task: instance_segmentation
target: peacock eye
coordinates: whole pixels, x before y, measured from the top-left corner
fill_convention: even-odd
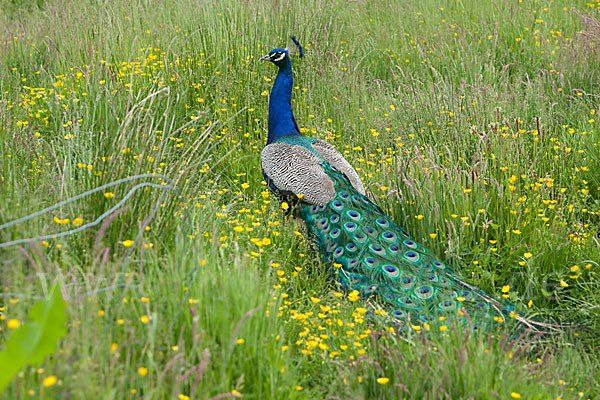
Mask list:
[[[275,62],[280,61],[284,58],[285,58],[285,53],[283,52],[275,52],[277,53],[273,53],[272,60],[273,61]]]

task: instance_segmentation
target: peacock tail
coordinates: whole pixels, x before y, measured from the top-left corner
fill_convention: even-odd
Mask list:
[[[461,324],[470,323],[474,330],[488,330],[503,323],[515,308],[511,304],[499,302],[478,289],[467,284],[445,263],[411,237],[409,233],[389,218],[382,209],[365,195],[360,193],[352,186],[347,177],[325,161],[322,166],[335,185],[335,196],[329,203],[321,206],[299,203],[298,211],[316,242],[325,261],[334,266],[335,276],[344,288],[358,291],[363,297],[376,296],[395,320],[413,325],[447,326],[455,321]]]
[[[286,171],[278,166],[274,168],[269,149],[263,150],[263,163],[270,186],[281,199],[292,205],[298,215],[305,221],[307,229],[318,247],[324,261],[331,269],[336,280],[347,290],[356,290],[363,297],[375,297],[392,319],[404,325],[423,325],[430,329],[447,327],[454,323],[471,326],[475,331],[496,329],[513,315],[514,305],[497,300],[462,280],[450,267],[411,237],[409,233],[389,218],[381,208],[366,196],[360,186],[356,188],[346,174],[323,158],[313,146],[322,142],[317,139],[294,135],[281,138],[273,143],[281,154],[285,154],[290,168]],[[316,191],[318,178],[306,179],[312,167],[312,160],[330,183],[333,190],[331,200],[318,202],[324,191]],[[288,184],[295,178],[302,189],[292,190],[280,190],[281,183],[273,184],[283,176]],[[306,160],[303,164],[289,161],[302,157]]]
[[[269,135],[261,156],[263,174],[269,187],[281,200],[289,203],[296,214],[304,220],[308,230],[318,246],[323,259],[330,267],[337,282],[348,290],[356,290],[362,297],[373,297],[388,313],[391,319],[406,327],[411,325],[444,330],[451,324],[470,326],[478,332],[496,329],[512,317],[531,327],[531,321],[516,315],[512,304],[494,298],[463,280],[452,268],[415,240],[401,227],[389,218],[381,208],[367,197],[362,181],[354,169],[333,146],[323,140],[301,136],[291,108],[292,76],[292,65],[287,49],[274,49],[261,60],[272,61],[279,69],[269,100]]]

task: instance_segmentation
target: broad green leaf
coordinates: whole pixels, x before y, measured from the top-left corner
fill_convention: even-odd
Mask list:
[[[65,327],[66,320],[65,303],[61,296],[57,284],[52,288],[50,298],[34,304],[29,313],[29,321],[16,330],[5,343],[5,350],[0,353],[0,391],[3,391],[20,369],[27,364],[36,364],[41,362],[45,356],[54,353],[58,340],[66,335],[67,331]]]

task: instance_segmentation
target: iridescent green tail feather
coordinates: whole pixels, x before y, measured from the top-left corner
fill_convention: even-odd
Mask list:
[[[455,323],[471,325],[474,330],[489,330],[502,324],[512,313],[514,306],[494,299],[482,291],[467,284],[446,264],[435,257],[429,250],[418,243],[403,229],[389,218],[379,206],[353,188],[346,176],[324,161],[324,169],[335,185],[336,197],[327,204],[322,206],[299,204],[299,212],[316,241],[325,259],[336,267],[336,277],[343,286],[351,290],[357,290],[364,296],[375,296],[387,305],[389,313],[395,320],[413,325],[440,326]]]

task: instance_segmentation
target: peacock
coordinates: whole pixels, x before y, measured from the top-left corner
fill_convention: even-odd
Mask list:
[[[356,171],[332,145],[321,139],[302,136],[291,107],[293,80],[291,59],[287,49],[275,48],[259,60],[270,61],[278,67],[278,73],[270,94],[268,110],[268,138],[261,154],[261,163],[264,179],[272,192],[304,221],[326,264],[330,266],[337,281],[347,290],[356,291],[363,297],[375,297],[391,320],[405,328],[424,327],[429,330],[445,330],[453,323],[470,327],[476,331],[490,331],[506,325],[505,321],[516,319],[524,326],[537,327],[531,321],[515,314],[513,304],[498,300],[464,281],[452,268],[415,240],[367,196],[364,185]],[[295,38],[291,37],[299,51],[299,56],[303,57],[303,48]]]

